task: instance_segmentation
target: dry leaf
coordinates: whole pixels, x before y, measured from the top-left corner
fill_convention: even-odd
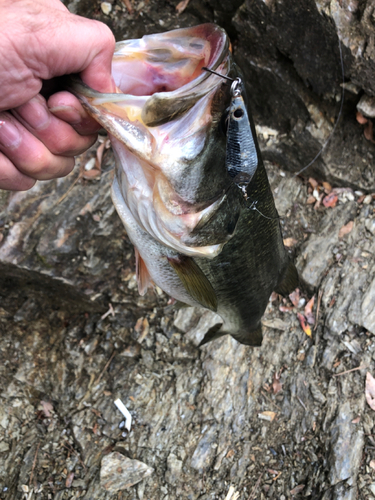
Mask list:
[[[74,477],[74,472],[70,472],[66,478],[66,480],[65,484],[66,488],[70,488],[72,484]]]
[[[263,420],[268,420],[266,421],[272,422],[275,418],[276,417],[276,413],[271,411],[265,411],[263,412],[258,414],[258,418],[259,418]]]
[[[338,199],[337,195],[333,193],[331,193],[324,197],[322,204],[327,208],[332,208],[336,206]]]
[[[315,197],[313,195],[309,195],[306,202],[308,205],[311,204],[315,203],[316,201]]]
[[[272,388],[273,389],[273,393],[276,394],[282,391],[282,384],[280,381],[280,374],[279,374],[276,372],[273,377]]]
[[[296,239],[289,237],[291,238],[285,238],[283,241],[285,246],[288,247],[293,247],[296,243],[297,245],[297,240],[294,240]]]
[[[356,116],[357,122],[361,124],[362,124],[362,125],[367,123],[368,119],[363,116],[359,111],[357,111]]]
[[[131,14],[133,13],[133,8],[130,2],[130,0],[122,0],[127,9],[130,15]]]
[[[305,316],[299,313],[297,313],[297,317],[304,332],[305,332],[310,338],[312,334],[310,326],[307,323]]]
[[[279,308],[280,311],[284,313],[293,310],[294,306],[288,306],[280,305]]]
[[[43,399],[40,403],[42,407],[42,411],[46,418],[51,418],[52,416],[51,412],[53,409],[53,405],[49,402],[43,401]]]
[[[310,177],[308,181],[314,190],[315,189],[317,188],[319,184],[318,183],[315,179]]]
[[[351,423],[356,424],[360,422],[361,418],[359,415],[358,417],[357,417],[351,421]]]
[[[301,492],[305,487],[305,485],[300,484],[302,485],[297,485],[295,488],[290,491],[291,496],[292,495],[295,495]]]
[[[289,298],[294,306],[297,307],[299,303],[300,299],[300,291],[297,287],[297,289],[290,294],[289,293]]]
[[[352,230],[354,225],[354,221],[349,221],[347,224],[340,228],[338,237],[341,238],[346,235],[350,233]]]
[[[104,142],[98,146],[96,153],[95,166],[95,168],[100,171],[101,171],[101,167],[104,150],[106,146],[106,142]]]
[[[177,4],[176,9],[177,13],[180,14],[186,9],[188,5],[190,0],[183,0]]]
[[[368,372],[367,371],[366,377],[365,394],[366,400],[371,409],[375,411],[375,380],[372,375]]]
[[[370,467],[374,470],[375,470],[375,460],[371,460],[369,464]]]
[[[328,194],[332,191],[332,187],[330,183],[326,182],[323,182],[322,184],[325,192]]]
[[[142,317],[137,320],[135,327],[134,328],[134,329],[139,335],[137,342],[142,343],[144,339],[145,339],[149,332],[149,323],[147,319]]]
[[[315,323],[315,316],[312,311],[314,304],[315,297],[314,295],[306,305],[304,310],[304,314],[306,318],[308,323],[312,325]]]
[[[364,131],[364,135],[366,139],[372,142],[375,142],[374,140],[373,133],[373,124],[371,121],[367,121],[369,122],[365,125]]]
[[[101,172],[95,168],[88,171],[84,171],[83,176],[84,179],[89,180],[94,180],[100,178]]]

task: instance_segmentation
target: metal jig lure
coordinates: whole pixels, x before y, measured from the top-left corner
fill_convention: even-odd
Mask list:
[[[231,95],[231,100],[228,111],[227,122],[226,164],[229,174],[233,181],[243,192],[246,197],[247,188],[256,171],[258,164],[258,157],[248,115],[242,94],[242,81],[238,77],[234,79],[216,72],[205,67],[201,68],[203,69],[232,82],[230,91]]]

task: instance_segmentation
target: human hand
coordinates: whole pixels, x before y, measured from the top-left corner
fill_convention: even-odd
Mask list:
[[[60,92],[52,95],[47,102],[40,93],[43,81],[66,74],[79,73],[85,83],[98,91],[111,92],[115,89],[111,76],[111,62],[114,49],[114,38],[108,27],[102,23],[71,14],[59,0],[0,0],[0,80],[1,84],[0,105],[0,189],[25,190],[31,188],[37,180],[44,180],[67,175],[74,166],[74,157],[90,147],[96,141],[96,132],[100,127],[84,110],[77,99],[69,92]]]

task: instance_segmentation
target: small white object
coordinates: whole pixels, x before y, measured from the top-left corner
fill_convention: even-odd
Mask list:
[[[112,5],[108,2],[102,2],[101,4],[101,8],[103,12],[105,15],[109,15],[112,10]]]
[[[85,171],[89,171],[93,169],[95,166],[96,161],[95,158],[91,158],[85,165]]]
[[[125,428],[130,432],[132,420],[132,416],[123,403],[120,399],[118,399],[114,401],[114,403],[125,418]]]
[[[227,497],[226,495],[225,500],[237,500],[239,497],[239,493],[235,491],[235,488],[231,485],[228,492]]]

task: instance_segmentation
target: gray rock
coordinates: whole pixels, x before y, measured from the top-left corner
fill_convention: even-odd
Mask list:
[[[363,114],[361,115],[363,115],[369,118],[375,118],[375,99],[374,97],[370,97],[366,95],[363,95],[357,105],[357,110]]]
[[[179,480],[181,475],[183,463],[181,460],[179,460],[175,454],[171,453],[168,457],[167,462],[167,471],[165,477],[166,481],[170,484],[175,485]]]
[[[140,461],[130,459],[126,457],[118,452],[113,452],[103,458],[101,463],[100,478],[101,486],[111,493],[115,493],[128,488],[138,483],[153,473],[154,469]]]
[[[207,471],[211,466],[217,452],[217,426],[215,425],[206,424],[203,431],[203,435],[200,440],[193,454],[191,461],[191,467],[195,469],[200,473]]]

